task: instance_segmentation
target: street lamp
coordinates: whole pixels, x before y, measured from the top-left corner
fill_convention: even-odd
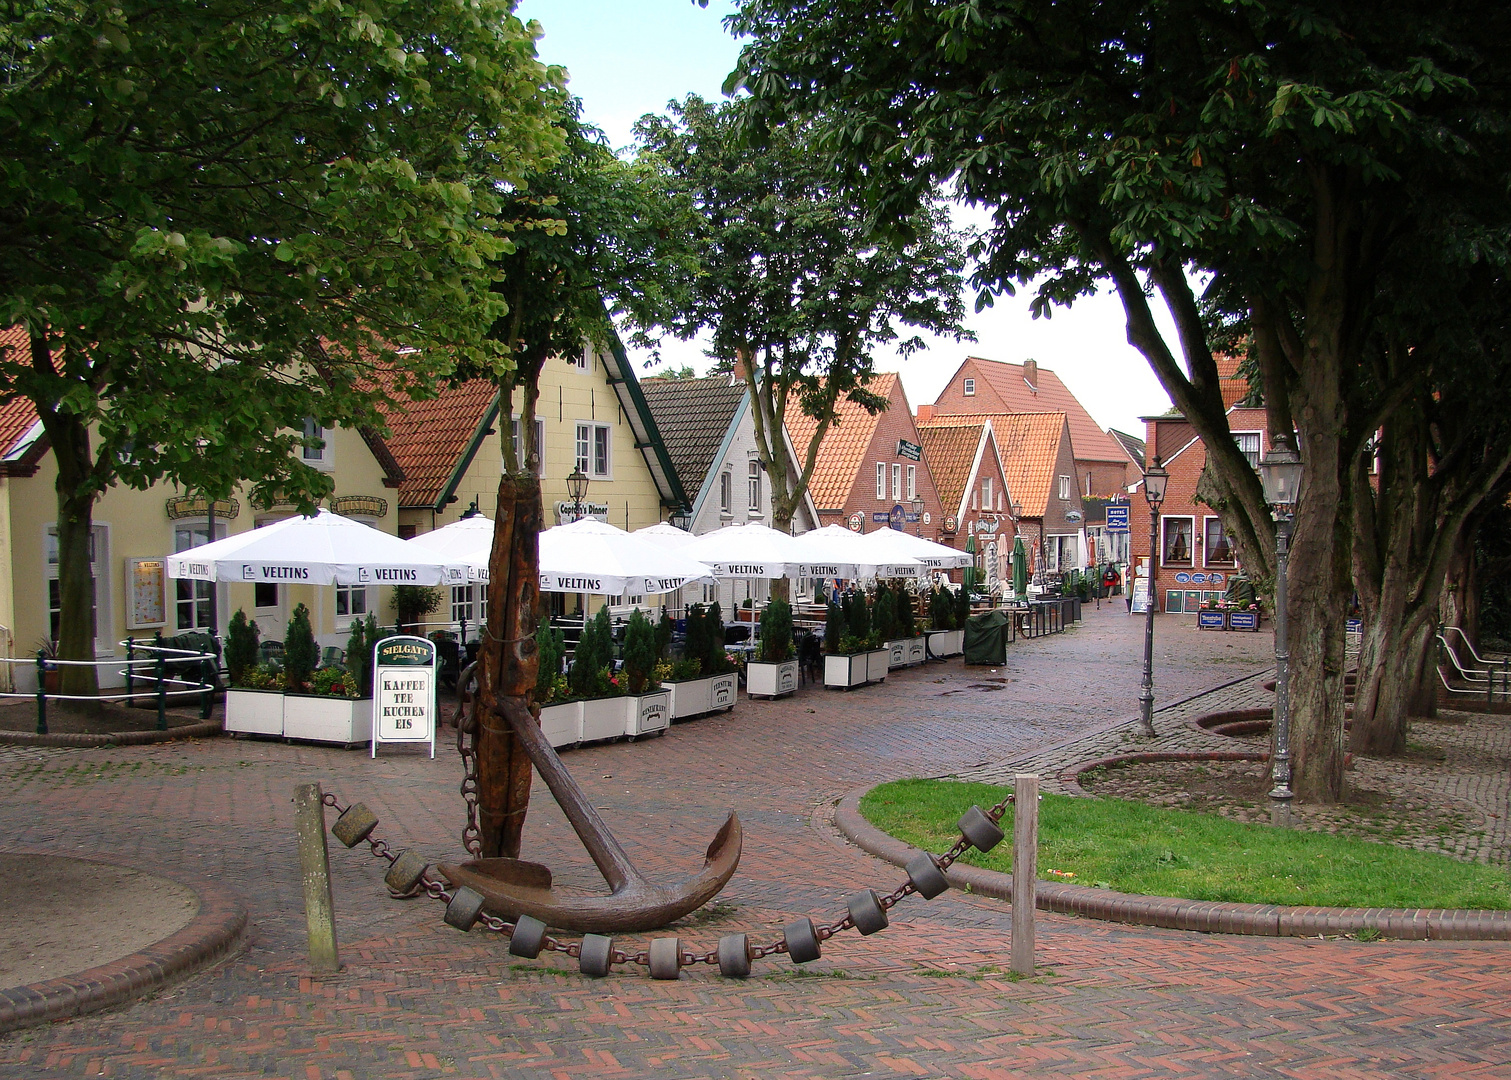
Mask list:
[[[1292,771],[1289,746],[1287,606],[1287,577],[1289,549],[1295,505],[1303,468],[1299,455],[1289,439],[1272,439],[1270,450],[1260,464],[1261,477],[1266,501],[1271,505],[1276,528],[1277,560],[1276,564],[1274,642],[1276,663],[1275,745],[1272,772],[1274,786],[1269,795],[1272,802],[1272,823],[1278,826],[1290,826],[1293,795],[1291,787]]]
[[[566,478],[568,492],[573,501],[573,521],[580,520],[583,515],[583,502],[589,486],[589,479],[582,471],[579,465]]]
[[[690,527],[692,520],[692,516],[689,510],[685,507],[678,507],[669,514],[669,524],[683,531],[690,531]]]
[[[921,531],[922,517],[925,504],[925,500],[920,496],[915,496],[911,501],[911,506],[915,519],[915,536],[921,537]]]
[[[1154,571],[1158,541],[1158,529],[1160,508],[1165,496],[1169,473],[1161,466],[1159,457],[1154,457],[1153,465],[1144,471],[1143,492],[1150,509],[1150,554],[1148,595],[1146,599],[1146,620],[1143,676],[1139,698],[1142,733],[1147,737],[1157,736],[1152,722],[1153,702],[1153,676],[1152,672],[1155,600]]]

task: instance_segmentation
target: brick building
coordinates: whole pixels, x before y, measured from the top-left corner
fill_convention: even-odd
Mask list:
[[[1217,512],[1197,499],[1196,488],[1206,462],[1206,447],[1190,422],[1175,412],[1146,418],[1146,452],[1151,462],[1157,456],[1170,474],[1156,530],[1157,557],[1154,561],[1152,594],[1161,612],[1194,613],[1203,598],[1223,593],[1239,566],[1236,551]],[[1218,358],[1229,426],[1242,451],[1255,468],[1269,448],[1265,408],[1245,405],[1250,393],[1246,381],[1237,375],[1237,360]],[[1150,521],[1141,478],[1131,486],[1130,533],[1132,553],[1136,563],[1150,555]]]
[[[933,415],[987,415],[1013,413],[1063,413],[1069,425],[1074,453],[1074,467],[1070,472],[1081,495],[1105,497],[1122,492],[1140,475],[1124,445],[1101,428],[1054,372],[1040,367],[1033,359],[1017,365],[968,356],[950,379],[932,407]]]
[[[874,416],[856,404],[841,401],[836,419],[826,432],[809,488],[820,527],[843,522],[857,532],[868,532],[887,527],[894,518],[926,538],[944,542],[942,517],[945,513],[926,459],[919,449],[917,461],[908,454],[922,446],[914,417],[897,373],[878,374],[866,389],[889,400],[887,409]],[[795,407],[788,410],[786,423],[791,440],[801,460],[818,425]],[[923,500],[922,514],[915,516],[910,506],[915,496]]]
[[[1014,496],[1009,488],[991,423],[985,417],[946,417],[917,423],[926,461],[937,486],[944,509],[942,542],[963,549],[969,536],[978,536],[978,551],[984,555],[983,546],[994,539],[997,545],[999,578],[1005,576],[1017,525],[1011,512]]]

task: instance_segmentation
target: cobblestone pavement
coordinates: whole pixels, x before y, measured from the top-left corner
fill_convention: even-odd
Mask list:
[[[20,1033],[0,1041],[0,1077],[554,1078],[635,1076],[745,1078],[900,1076],[1490,1077],[1511,1075],[1511,956],[1503,945],[1234,938],[1117,926],[1040,913],[1037,978],[1016,983],[1005,977],[1010,909],[960,892],[899,906],[886,933],[829,941],[824,958],[799,970],[780,958],[759,962],[750,981],[727,981],[699,966],[673,984],[631,975],[585,980],[564,956],[515,963],[497,938],[445,928],[434,903],[388,901],[377,861],[336,847],[332,861],[345,969],[334,977],[312,977],[302,957],[303,918],[289,803],[295,784],[313,781],[376,809],[384,836],[438,859],[457,852],[460,816],[455,755],[387,750],[381,758],[320,747],[222,739],[190,744],[0,754],[0,836],[12,846],[108,856],[224,883],[246,895],[254,918],[250,948],[240,956],[133,1007]],[[738,809],[747,831],[741,869],[718,902],[679,929],[686,947],[709,948],[720,933],[741,929],[764,941],[794,916],[836,913],[857,887],[892,887],[900,873],[841,841],[827,823],[833,800],[857,786],[901,775],[962,774],[1110,727],[1135,714],[1143,623],[1107,606],[1069,634],[1016,643],[1001,671],[933,664],[847,694],[808,689],[783,702],[742,702],[731,715],[679,725],[663,739],[577,750],[565,759],[637,862],[663,878],[693,871],[726,808]],[[1205,634],[1161,618],[1156,696],[1165,703],[1264,669],[1267,635]],[[561,882],[601,888],[559,812],[548,801],[531,808],[524,854],[551,864]],[[1167,712],[1157,721],[1173,742],[1186,738]]]

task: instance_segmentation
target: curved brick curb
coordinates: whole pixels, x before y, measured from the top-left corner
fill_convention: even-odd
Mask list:
[[[1346,934],[1372,928],[1387,938],[1409,940],[1511,940],[1511,912],[1478,910],[1288,907],[1256,904],[1213,902],[1123,894],[1109,890],[1040,881],[1036,887],[1036,908],[1109,921],[1166,928],[1241,935],[1309,937]],[[873,827],[858,811],[859,800],[869,787],[847,794],[835,809],[834,822],[844,835],[868,853],[902,867],[920,850]],[[945,873],[951,886],[974,893],[1012,902],[1011,875],[956,863]]]
[[[31,732],[0,731],[0,744],[38,746],[103,747],[150,744],[189,738],[209,738],[223,734],[222,724],[217,720],[171,728],[165,731],[155,730],[132,731],[104,734],[66,733],[52,733],[41,735]]]
[[[1198,750],[1200,751],[1131,752],[1079,763],[1061,771],[1057,776],[1061,783],[1074,788],[1080,788],[1080,778],[1083,774],[1099,768],[1140,762],[1233,761],[1266,761],[1269,755],[1247,751]]]
[[[134,954],[71,975],[32,984],[0,990],[0,1034],[43,1022],[95,1011],[132,1000],[239,950],[249,920],[245,905],[234,892],[215,883],[172,877],[173,881],[197,892],[199,912],[178,932]],[[11,852],[15,854],[48,854],[39,852]]]

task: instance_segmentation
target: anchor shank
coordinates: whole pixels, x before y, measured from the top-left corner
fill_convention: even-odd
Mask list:
[[[519,744],[523,747],[612,891],[616,893],[630,883],[643,880],[616,839],[564,765],[527,709],[514,699],[502,699],[494,705],[494,712],[509,723]]]

